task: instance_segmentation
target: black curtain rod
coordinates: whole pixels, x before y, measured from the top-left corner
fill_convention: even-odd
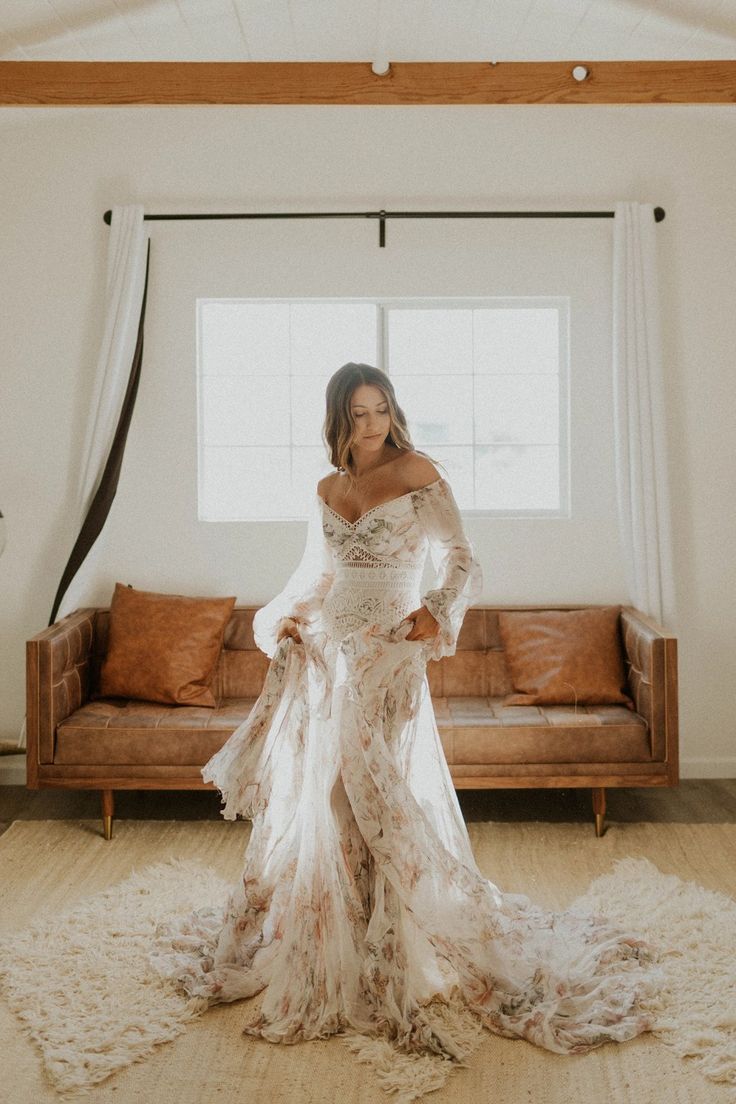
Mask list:
[[[365,212],[276,212],[254,213],[144,214],[144,220],[260,219],[319,218],[366,218],[379,219],[379,246],[385,247],[385,221],[390,218],[614,218],[615,211],[407,211],[392,212],[381,210]],[[654,207],[655,222],[663,221],[665,214],[663,207]],[[112,210],[107,210],[103,217],[107,224],[111,224]]]

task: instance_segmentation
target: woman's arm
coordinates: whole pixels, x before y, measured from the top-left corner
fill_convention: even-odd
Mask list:
[[[435,570],[434,585],[421,596],[421,601],[439,624],[440,629],[429,652],[429,658],[438,659],[455,653],[459,634],[467,609],[479,599],[483,581],[482,568],[471,543],[465,533],[460,512],[449,483],[443,477],[417,492],[413,500],[428,539],[431,559]]]
[[[309,507],[306,539],[301,559],[282,589],[277,595],[255,613],[253,619],[253,630],[256,646],[272,658],[286,623],[284,618],[309,622],[316,617],[334,577],[335,570],[334,557],[331,547],[325,538],[322,526],[322,510],[319,495],[315,492]]]

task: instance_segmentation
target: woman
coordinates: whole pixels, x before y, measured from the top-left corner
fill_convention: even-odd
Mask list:
[[[389,1040],[397,1051],[462,1060],[477,1042],[478,1026],[562,1053],[582,1052],[610,1040],[623,1041],[651,1028],[654,1019],[645,1004],[662,983],[654,947],[632,932],[613,929],[602,916],[547,912],[522,894],[504,893],[480,874],[439,738],[426,675],[426,661],[454,654],[465,611],[479,596],[483,577],[449,485],[426,455],[413,448],[390,378],[376,367],[348,362],[327,383],[324,435],[335,471],[320,481],[311,503],[307,540],[301,562],[281,592],[253,616],[254,640],[271,659],[262,692],[249,716],[201,771],[223,794],[225,819],[253,818],[243,873],[223,909],[201,909],[176,924],[160,925],[155,967],[210,1004],[264,993],[260,1014],[244,1031],[279,1043],[342,1034],[355,1052],[369,1060],[372,1039]],[[433,587],[419,595],[427,549],[436,572]]]

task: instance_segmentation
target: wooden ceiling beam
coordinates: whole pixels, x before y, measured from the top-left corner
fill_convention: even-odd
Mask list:
[[[52,106],[254,104],[360,104],[364,105],[499,104],[648,104],[736,103],[736,60],[624,61],[573,61],[516,62],[394,62],[385,76],[375,75],[370,62],[355,62],[27,61],[0,61],[0,106]],[[572,69],[583,65],[589,72],[583,81],[573,78]]]

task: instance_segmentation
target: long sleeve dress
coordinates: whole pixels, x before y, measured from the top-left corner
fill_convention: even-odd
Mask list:
[[[663,982],[655,948],[636,933],[613,928],[602,915],[547,911],[522,894],[504,893],[481,873],[475,860],[438,732],[426,674],[426,661],[454,654],[465,611],[479,597],[483,577],[448,481],[442,478],[379,505],[350,523],[315,494],[311,503],[306,544],[300,563],[278,595],[254,614],[255,643],[271,658],[262,691],[249,716],[201,770],[222,792],[224,819],[252,818],[242,875],[223,908],[205,908],[159,928],[154,967],[209,1004],[246,998],[265,990],[259,1016],[243,1030],[272,1041],[289,1042],[337,1034],[388,1040],[395,1049],[460,1060],[467,1052],[460,1019],[431,1020],[434,1001],[460,1005],[488,1030],[562,1053],[582,1052],[608,1041],[623,1041],[652,1028],[654,1018],[646,1004]],[[410,624],[401,620],[422,603],[440,623],[440,634],[429,640],[405,640]],[[287,614],[299,618],[302,642],[276,636],[280,618]],[[428,549],[434,569],[433,586],[419,593]]]

